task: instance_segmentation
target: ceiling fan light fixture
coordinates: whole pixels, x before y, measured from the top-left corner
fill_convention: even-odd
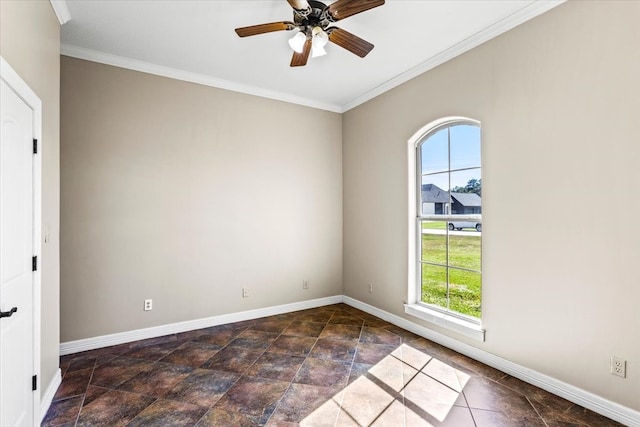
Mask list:
[[[302,53],[306,39],[306,35],[302,32],[297,32],[288,42],[291,49],[298,53]]]
[[[319,26],[317,26],[312,29],[312,37],[314,45],[321,47],[323,47],[328,43],[329,39],[328,34]]]
[[[324,47],[328,43],[329,39],[327,34],[321,27],[317,26],[312,29],[312,46],[311,57],[313,58],[326,55],[327,53]]]
[[[312,45],[311,56],[313,58],[314,58],[326,55],[327,53],[323,46],[316,46]]]

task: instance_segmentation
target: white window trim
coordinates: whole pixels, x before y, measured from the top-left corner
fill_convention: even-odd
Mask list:
[[[405,313],[441,327],[448,330],[456,332],[479,341],[485,341],[485,330],[481,328],[481,324],[455,316],[447,314],[441,311],[432,309],[423,304],[415,303],[405,305]]]
[[[485,341],[485,331],[482,327],[481,322],[469,320],[438,310],[430,308],[420,301],[417,280],[416,250],[419,244],[416,229],[417,196],[416,179],[416,154],[418,145],[426,135],[437,128],[444,127],[457,122],[466,121],[480,126],[480,122],[466,117],[454,116],[439,119],[431,122],[419,129],[408,141],[407,148],[408,170],[408,264],[407,304],[405,304],[405,313],[446,329],[480,341]]]

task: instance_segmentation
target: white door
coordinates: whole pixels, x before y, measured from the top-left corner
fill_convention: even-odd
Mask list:
[[[0,309],[4,317],[0,318],[0,427],[31,426],[35,425],[33,403],[32,378],[34,374],[33,323],[33,294],[34,274],[32,270],[32,257],[34,253],[34,217],[33,210],[34,198],[33,175],[33,111],[4,81],[0,79],[0,122],[1,147],[0,152],[0,223]],[[13,308],[18,309],[9,316]]]

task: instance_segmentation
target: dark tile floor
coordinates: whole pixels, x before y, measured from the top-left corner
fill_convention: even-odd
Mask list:
[[[324,307],[160,337],[61,357],[62,383],[42,425],[47,426],[267,426],[492,426],[615,426],[619,424],[494,369],[344,304]]]

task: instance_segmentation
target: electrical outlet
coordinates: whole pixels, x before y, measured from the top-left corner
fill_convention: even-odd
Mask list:
[[[309,280],[303,280],[302,288],[305,289],[305,290],[310,288],[309,284]]]
[[[152,299],[148,299],[144,300],[144,311],[148,311],[152,310]]]
[[[373,285],[374,284],[370,283],[368,285],[368,291],[369,293],[373,293]]]
[[[626,360],[615,356],[611,356],[610,363],[610,370],[613,375],[619,376],[626,379]]]
[[[246,288],[242,288],[242,297],[244,298],[248,298],[249,296],[249,290]]]

